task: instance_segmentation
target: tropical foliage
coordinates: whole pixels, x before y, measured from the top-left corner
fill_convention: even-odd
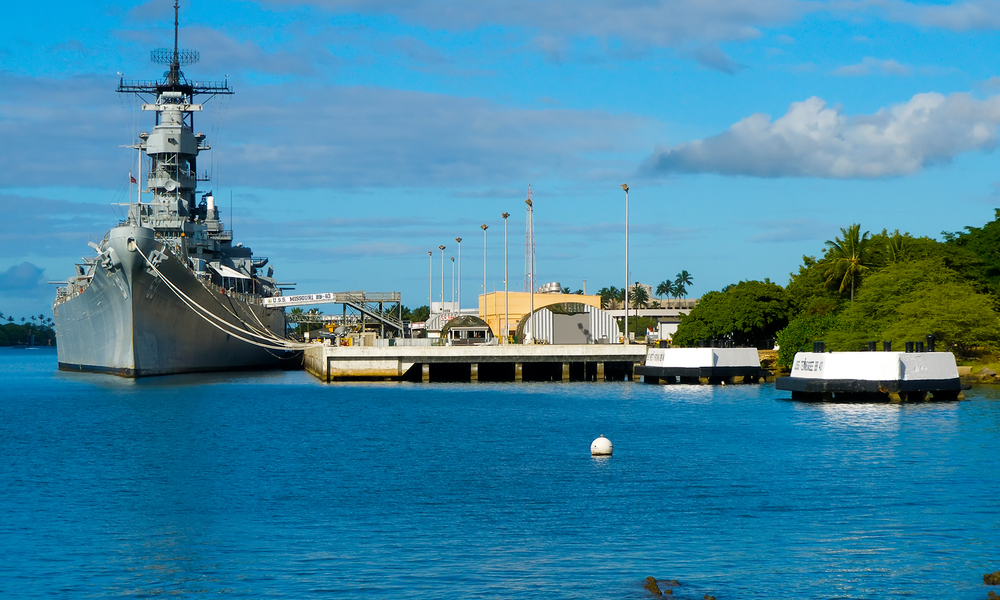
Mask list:
[[[25,346],[31,344],[33,338],[35,346],[55,345],[55,333],[53,327],[53,320],[43,314],[33,315],[18,319],[0,313],[0,323],[6,320],[5,324],[0,325],[0,346]]]
[[[777,333],[788,324],[789,304],[786,292],[781,286],[766,280],[762,281],[745,281],[725,287],[721,292],[710,292],[702,296],[700,302],[682,320],[672,341],[675,345],[694,346],[703,340],[716,340],[730,342],[738,346],[755,346],[772,340]]]
[[[884,229],[873,234],[857,223],[841,229],[838,236],[824,244],[818,256],[805,256],[785,288],[766,282],[743,282],[703,296],[701,301],[681,323],[673,341],[678,345],[695,345],[700,339],[714,339],[761,346],[772,333],[779,348],[778,365],[789,367],[795,352],[811,348],[814,341],[824,341],[829,350],[862,350],[871,341],[890,341],[894,348],[903,348],[907,341],[923,341],[928,334],[935,336],[938,348],[955,351],[961,358],[1000,350],[1000,208],[993,221],[981,227],[966,227],[962,232],[942,233],[942,241]]]

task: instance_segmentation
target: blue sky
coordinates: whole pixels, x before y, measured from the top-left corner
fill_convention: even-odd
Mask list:
[[[195,125],[214,145],[200,165],[211,170],[214,193],[238,239],[272,261],[281,280],[298,282],[298,292],[355,290],[400,291],[407,306],[427,304],[429,251],[434,250],[434,298],[440,297],[440,244],[448,261],[462,236],[463,305],[473,307],[483,282],[483,223],[489,223],[487,289],[503,289],[503,211],[509,212],[508,246],[511,289],[523,289],[525,196],[529,182],[534,190],[538,279],[590,290],[624,283],[624,182],[631,186],[631,280],[654,285],[684,269],[693,274],[692,297],[740,280],[769,278],[783,285],[802,260],[851,223],[930,236],[990,221],[1000,201],[995,148],[1000,117],[1000,81],[993,57],[1000,55],[1000,1],[959,2],[743,0],[536,1],[182,0],[180,46],[200,50],[201,62],[184,69],[190,79],[219,80],[228,75],[237,94],[209,101]],[[0,312],[17,315],[48,312],[55,290],[43,282],[67,278],[87,246],[120,219],[133,153],[120,147],[151,126],[134,99],[114,93],[119,71],[131,79],[154,79],[163,69],[149,62],[149,50],[172,44],[172,0],[117,2],[89,1],[11,4],[0,27],[0,207]],[[450,261],[446,267],[445,300],[451,299]]]

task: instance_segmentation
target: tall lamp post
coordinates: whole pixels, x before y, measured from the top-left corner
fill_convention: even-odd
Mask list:
[[[508,265],[507,242],[507,220],[510,214],[504,211],[501,216],[504,220],[504,285],[505,311],[503,327],[503,343],[507,344],[509,330],[508,287]]]
[[[533,320],[534,318],[534,305],[533,300],[535,285],[534,237],[533,232],[533,201],[531,195],[530,185],[529,187],[529,196],[525,201],[526,205],[527,217],[528,236],[530,241],[528,250],[529,254],[528,260],[529,270],[529,326],[531,343],[534,343],[534,337],[535,333]]]
[[[456,237],[455,240],[458,244],[458,312],[461,313],[461,280],[462,282],[461,273],[461,247],[462,237]]]
[[[440,293],[441,303],[441,311],[444,312],[444,294],[443,296],[444,288],[444,251],[446,247],[444,245],[440,245],[439,248],[441,252],[441,289]]]
[[[432,251],[428,251],[429,263],[429,301],[428,303],[429,315],[432,304]]]
[[[482,224],[481,227],[484,232],[484,257],[483,302],[483,317],[487,316],[486,298],[487,290],[487,235],[488,224]]]
[[[451,311],[455,313],[455,256],[450,257],[452,265],[452,283],[451,306]]]
[[[629,270],[629,203],[628,198],[629,186],[626,184],[622,184],[621,187],[625,192],[625,268],[626,272],[624,296],[624,306],[625,310],[624,327],[624,344],[629,345],[628,314],[628,306]]]

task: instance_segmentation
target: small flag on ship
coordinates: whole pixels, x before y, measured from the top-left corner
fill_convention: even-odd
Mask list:
[[[129,174],[130,182],[132,184],[136,184],[137,182],[137,181],[132,174],[131,170]]]

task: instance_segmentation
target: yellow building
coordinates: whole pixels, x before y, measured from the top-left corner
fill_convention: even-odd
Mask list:
[[[503,323],[505,314],[504,297],[504,292],[501,291],[479,296],[479,317],[487,322],[492,330],[498,337],[502,337]],[[601,307],[601,295],[558,294],[552,293],[535,293],[533,301],[535,309],[554,304],[566,302],[572,302],[586,304],[597,308]],[[508,292],[507,300],[508,330],[509,334],[513,335],[521,318],[529,312],[531,304],[531,295],[527,292]]]

